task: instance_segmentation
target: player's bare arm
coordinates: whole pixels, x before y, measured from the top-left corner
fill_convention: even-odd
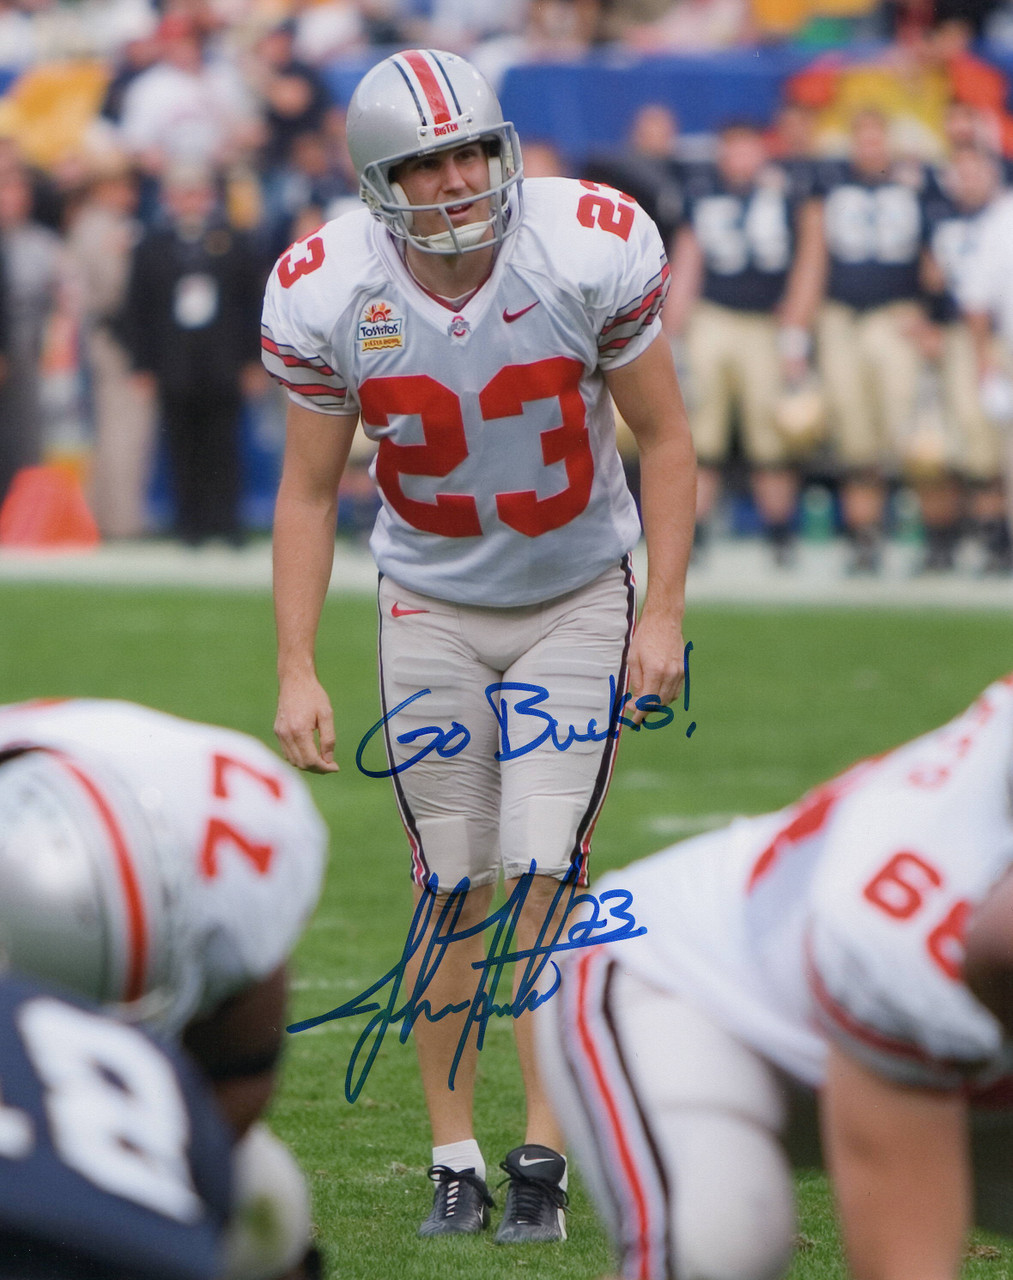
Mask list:
[[[823,296],[828,262],[825,244],[822,201],[810,198],[802,206],[798,213],[797,245],[792,266],[785,288],[785,295],[780,312],[781,322],[786,325],[797,326],[808,329],[811,325]]]
[[[273,1093],[281,1050],[287,991],[286,969],[282,965],[273,973],[227,1000],[206,1017],[193,1021],[184,1032],[183,1043],[210,1080],[220,1106],[237,1138],[241,1138],[263,1113]]]
[[[661,335],[639,356],[624,367],[606,373],[606,380],[617,407],[637,441],[641,467],[641,509],[648,559],[649,577],[645,600],[630,649],[630,685],[634,701],[644,694],[654,694],[666,705],[678,695],[684,677],[682,623],[685,605],[685,579],[692,543],[695,513],[696,463],[688,422],[667,339]],[[630,716],[638,724],[645,713],[636,709]]]
[[[786,284],[784,301],[779,311],[779,321],[782,331],[794,332],[800,337],[781,342],[786,375],[790,378],[800,378],[806,371],[810,344],[808,337],[825,290],[826,276],[828,262],[824,234],[822,201],[815,199],[805,201],[799,212],[797,230],[797,245],[791,270]]]
[[[856,1280],[958,1280],[966,1232],[971,1224],[971,1178],[967,1139],[967,1105],[959,1093],[901,1086],[871,1071],[836,1047],[830,1046],[822,1110],[823,1144],[830,1173],[834,1183],[850,1271]]]
[[[995,367],[995,359],[993,347],[993,326],[990,314],[985,311],[971,311],[964,314],[973,343],[979,376],[983,377]]]
[[[294,766],[316,772],[333,772],[339,768],[333,756],[336,738],[331,703],[316,675],[314,656],[317,631],[333,562],[338,485],[344,472],[358,416],[321,414],[292,402],[288,408],[283,469],[275,512],[273,548],[275,617],[278,643],[279,699],[275,730],[285,756]]]
[[[704,259],[699,241],[691,226],[681,227],[675,238],[671,253],[671,284],[663,313],[664,323],[666,331],[677,336],[684,335],[692,308],[699,298],[703,279]]]

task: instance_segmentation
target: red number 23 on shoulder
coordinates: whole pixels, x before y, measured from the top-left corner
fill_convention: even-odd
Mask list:
[[[590,189],[589,193],[582,196],[577,206],[577,220],[583,226],[589,228],[596,227],[616,235],[627,242],[635,219],[633,198],[610,187],[597,184],[587,180],[581,180],[581,185]]]

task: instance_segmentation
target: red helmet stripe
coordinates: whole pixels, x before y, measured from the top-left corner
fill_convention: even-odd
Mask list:
[[[128,958],[127,975],[123,997],[124,1001],[134,1001],[144,994],[148,949],[147,926],[141,889],[125,835],[110,804],[92,780],[71,761],[55,752],[56,757],[80,783],[92,800],[110,839],[126,905],[128,944]]]
[[[433,117],[433,124],[441,124],[449,122],[452,118],[448,102],[436,76],[425,54],[417,49],[405,52],[401,55],[414,73],[424,93]]]

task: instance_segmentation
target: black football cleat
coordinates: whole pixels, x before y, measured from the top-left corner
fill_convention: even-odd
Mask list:
[[[551,1148],[529,1143],[510,1152],[500,1166],[507,1174],[509,1183],[504,1216],[495,1238],[496,1243],[505,1244],[554,1242],[566,1239],[565,1214],[568,1198],[560,1183],[566,1168],[564,1157]]]
[[[460,1234],[479,1234],[489,1223],[489,1209],[495,1204],[485,1183],[472,1168],[456,1171],[444,1165],[433,1165],[426,1172],[436,1184],[433,1209],[418,1229],[419,1237]]]

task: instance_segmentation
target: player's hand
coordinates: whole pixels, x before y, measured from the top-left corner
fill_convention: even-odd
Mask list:
[[[626,708],[625,717],[639,725],[648,711],[636,707],[637,700],[645,695],[655,695],[661,704],[668,705],[678,694],[684,680],[684,648],[680,624],[668,616],[648,612],[646,607],[637,624],[630,650],[629,665],[629,686],[632,697]]]
[[[333,713],[328,696],[314,675],[282,681],[274,730],[286,759],[297,768],[319,773],[337,772],[339,767],[334,758],[336,740]]]

